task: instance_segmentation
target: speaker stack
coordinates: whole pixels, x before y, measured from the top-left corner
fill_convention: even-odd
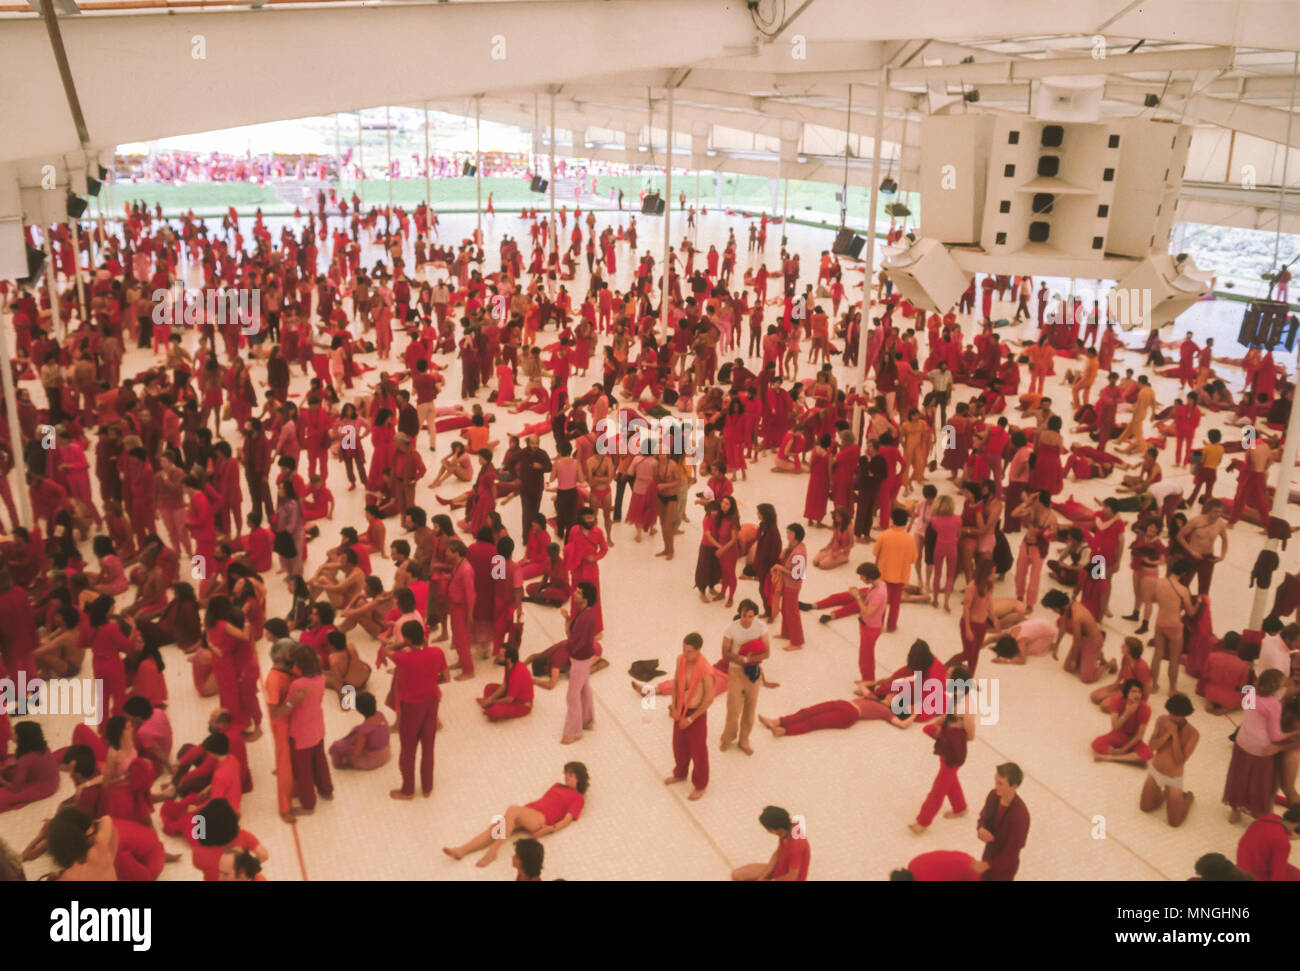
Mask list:
[[[1249,303],[1244,315],[1238,341],[1245,346],[1260,345],[1269,350],[1283,346],[1288,352],[1294,348],[1297,334],[1297,319],[1289,314],[1289,306],[1283,301],[1257,300]]]
[[[851,230],[844,227],[838,231],[832,246],[832,254],[839,256],[847,256],[852,259],[859,260],[866,240]]]
[[[653,215],[663,215],[665,211],[665,203],[661,196],[657,193],[650,193],[642,200],[642,214]]]

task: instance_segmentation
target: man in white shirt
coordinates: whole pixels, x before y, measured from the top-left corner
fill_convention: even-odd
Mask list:
[[[725,726],[720,747],[722,751],[728,750],[739,732],[739,748],[748,755],[754,754],[749,741],[756,714],[758,693],[762,682],[761,662],[770,656],[770,642],[767,627],[757,616],[759,611],[757,604],[748,598],[739,603],[738,618],[724,631],[722,647],[722,662],[727,665],[728,685]]]

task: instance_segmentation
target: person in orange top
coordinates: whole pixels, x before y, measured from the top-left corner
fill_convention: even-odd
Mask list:
[[[903,591],[917,557],[916,542],[906,529],[910,515],[903,509],[894,509],[891,514],[891,527],[879,536],[874,546],[873,554],[882,578],[886,583],[888,591],[888,613],[886,623],[886,632],[896,631]]]
[[[806,881],[810,862],[810,847],[807,839],[786,810],[775,806],[767,806],[760,815],[759,821],[766,831],[778,838],[778,848],[767,863],[747,864],[733,871],[732,876],[733,881]]]
[[[665,786],[686,780],[689,767],[694,764],[692,778],[693,790],[688,797],[692,801],[702,797],[709,781],[707,711],[715,696],[715,684],[711,666],[702,653],[703,640],[700,634],[692,632],[684,637],[682,654],[678,657],[673,684],[671,711],[673,721],[672,745],[675,762],[674,773],[664,779]]]

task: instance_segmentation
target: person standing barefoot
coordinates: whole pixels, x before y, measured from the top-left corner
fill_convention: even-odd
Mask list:
[[[674,773],[663,780],[666,786],[685,780],[693,761],[694,771],[691,777],[694,788],[688,798],[695,801],[703,796],[709,777],[706,711],[715,698],[715,686],[711,666],[703,656],[701,635],[692,631],[684,638],[682,654],[678,658],[673,683],[671,713],[673,724],[672,744],[675,761]]]

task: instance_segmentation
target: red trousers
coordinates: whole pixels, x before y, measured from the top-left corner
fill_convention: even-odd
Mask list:
[[[823,729],[845,729],[853,727],[859,719],[859,711],[851,701],[828,701],[804,708],[793,714],[780,718],[779,723],[787,735],[793,736]]]
[[[967,638],[964,626],[959,621],[959,632],[962,644],[962,651],[948,660],[945,664],[950,664],[959,658],[961,659],[971,675],[974,676],[987,628],[987,622],[981,623],[971,623],[971,629],[972,637]]]
[[[870,681],[875,680],[875,647],[882,630],[880,626],[872,626],[859,622],[859,666],[860,676],[862,680]]]
[[[1230,524],[1234,524],[1240,520],[1248,506],[1255,506],[1260,516],[1260,526],[1267,526],[1270,515],[1268,507],[1264,475],[1244,468],[1239,475],[1238,486],[1233,503],[1233,509],[1229,519]]]
[[[261,679],[255,660],[252,664],[245,665],[238,673],[238,694],[240,707],[254,727],[260,728],[262,720],[262,711],[259,698],[259,691]]]
[[[901,601],[904,583],[886,583],[888,595],[888,611],[885,628],[889,633],[896,630],[901,607]]]
[[[697,790],[706,789],[709,779],[707,715],[705,711],[686,729],[681,728],[676,720],[673,726],[672,745],[675,762],[673,775],[679,779],[686,779],[692,762],[694,763],[694,770],[691,776],[692,783]]]
[[[504,703],[498,702],[485,709],[485,713],[491,721],[504,720],[528,715],[532,710],[531,706],[520,702],[510,703]],[[486,686],[481,696],[485,699],[490,698],[502,685],[493,683]]]
[[[472,653],[469,636],[469,626],[466,605],[452,603],[449,611],[451,624],[452,646],[458,657],[463,673],[472,674],[474,669]]]
[[[791,646],[803,645],[804,637],[801,614],[799,606],[799,588],[788,584],[783,587],[781,613],[781,636],[789,638]]]
[[[323,448],[314,448],[308,447],[307,452],[308,458],[306,474],[308,478],[319,469],[319,473],[323,479],[328,479],[328,450]]]
[[[433,791],[436,730],[439,699],[435,698],[421,703],[404,702],[400,705],[398,721],[400,743],[399,764],[402,781],[402,792],[407,795],[414,795],[414,768],[417,745],[421,750],[420,772],[422,792],[427,795]]]
[[[1092,741],[1091,745],[1094,751],[1104,755],[1129,743],[1131,736],[1122,731],[1117,730],[1099,736]],[[1153,757],[1153,752],[1145,742],[1140,742],[1130,750],[1146,763]]]
[[[333,797],[333,787],[328,758],[323,740],[311,748],[300,748],[291,741],[291,755],[295,792],[303,808],[309,810],[314,809],[318,791],[328,797]]]
[[[828,596],[814,603],[814,608],[820,610],[830,607],[836,608],[831,613],[833,620],[853,615],[860,615],[856,600],[850,593],[841,593]]]
[[[917,822],[924,826],[930,825],[946,797],[955,813],[965,812],[967,806],[958,777],[958,768],[949,765],[940,758],[940,766],[931,788],[917,817]]]

